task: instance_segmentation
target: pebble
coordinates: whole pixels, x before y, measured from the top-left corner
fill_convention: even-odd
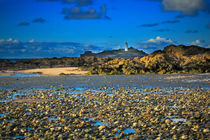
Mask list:
[[[0,90],[0,100],[7,100],[16,95],[19,94],[14,101],[14,99],[9,102],[0,102],[0,139],[7,137],[13,137],[18,136],[29,139],[129,139],[184,139],[207,139],[208,137],[209,129],[207,125],[209,121],[206,100],[209,96],[210,91],[198,88],[196,89],[190,89],[178,88],[180,89],[167,88],[163,89],[159,88],[131,89],[120,88],[114,89],[107,88],[102,88],[97,91],[90,89],[86,91],[68,90],[64,88],[39,90],[41,89],[30,89],[31,94],[26,94],[30,91],[19,90]],[[133,130],[130,132],[123,133],[125,130]],[[150,94],[141,94],[145,92],[150,92]]]

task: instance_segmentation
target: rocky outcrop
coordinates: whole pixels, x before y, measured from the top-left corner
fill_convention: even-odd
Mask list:
[[[0,70],[21,70],[37,68],[46,68],[63,67],[82,67],[87,68],[107,62],[113,59],[109,58],[105,58],[87,57],[82,57],[84,58],[76,57],[63,57],[61,58],[49,58],[33,59],[23,60],[15,62],[12,62],[8,60],[1,60],[0,63]]]
[[[163,51],[166,54],[171,57],[175,57],[179,58],[184,56],[188,56],[189,57],[195,55],[203,54],[208,53],[210,53],[210,49],[206,48],[204,48],[197,46],[193,46],[195,45],[189,46],[180,45],[178,46],[174,45],[170,45],[166,47],[165,47]]]
[[[210,72],[210,67],[209,69],[210,61],[210,49],[197,46],[187,46],[181,45],[177,46],[173,45],[169,45],[162,50],[157,51],[139,60],[138,62],[143,63],[145,64],[145,68],[153,71],[157,73],[172,73],[181,72],[185,73],[192,72]]]
[[[8,68],[13,66],[13,63],[7,59],[0,59],[0,67],[1,69],[0,70],[7,70]]]
[[[119,74],[133,74],[154,73],[162,74],[171,73],[199,73],[210,72],[210,49],[204,48],[197,46],[187,46],[181,45],[177,46],[173,45],[170,45],[166,47],[165,46],[164,50],[159,50],[152,53],[142,58],[138,57],[134,58],[133,60],[129,60],[121,59],[116,63],[116,60],[112,60],[98,67],[96,67],[92,70],[91,74],[105,74],[103,73],[109,74],[116,73],[117,69]]]

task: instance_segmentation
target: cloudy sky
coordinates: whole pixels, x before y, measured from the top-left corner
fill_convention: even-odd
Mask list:
[[[161,49],[170,44],[198,45],[204,47],[210,48],[210,0],[0,0],[0,58],[33,58],[48,57],[77,56],[85,51],[90,50],[94,52],[99,52],[105,50],[123,48],[125,41],[128,41],[129,45],[144,51],[150,53],[157,49]]]

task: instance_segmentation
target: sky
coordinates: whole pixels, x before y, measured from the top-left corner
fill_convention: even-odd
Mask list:
[[[0,58],[32,58],[55,57],[77,57],[86,51],[100,52],[104,50],[110,50],[124,48],[126,40],[130,46],[144,51],[151,54],[154,50],[162,49],[168,45],[173,44],[178,45],[182,44],[187,45],[197,45],[203,47],[210,48],[210,0],[0,0]]]

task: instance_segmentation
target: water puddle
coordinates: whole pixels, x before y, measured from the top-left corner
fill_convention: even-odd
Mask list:
[[[49,116],[48,121],[57,121],[59,119],[56,117],[50,117]]]
[[[31,113],[30,112],[26,112],[27,115],[31,115]]]
[[[116,132],[114,136],[120,136],[121,131],[120,131],[118,128],[117,133]]]
[[[42,76],[36,73],[7,73],[4,75],[0,75],[0,77],[33,77]]]
[[[178,106],[167,106],[170,108],[181,108]]]
[[[125,135],[127,133],[136,133],[136,131],[131,128],[128,128],[124,130]]]
[[[121,134],[117,133],[113,136],[118,136],[119,138],[120,135]]]
[[[184,124],[186,124],[187,120],[188,119],[180,118],[179,118],[175,116],[168,116],[162,119],[161,120],[161,121],[167,119],[169,119],[174,122],[180,122]]]
[[[183,118],[178,118],[175,116],[170,116],[166,117],[168,118],[174,122],[182,122],[184,125],[187,121],[187,120]]]
[[[25,136],[14,136],[12,137],[7,137],[10,139],[25,139]]]
[[[141,101],[141,102],[148,103],[150,102],[143,100],[141,100]]]
[[[108,126],[108,124],[107,123],[103,123],[99,121],[95,121],[96,123],[92,125],[97,126],[102,126],[100,125]]]
[[[0,100],[0,103],[4,103],[9,102],[8,100]]]
[[[108,123],[103,123],[100,121],[96,121],[92,118],[85,118],[83,119],[88,121],[92,122],[90,121],[94,122],[93,125],[96,126],[102,126],[100,125],[108,126]]]

